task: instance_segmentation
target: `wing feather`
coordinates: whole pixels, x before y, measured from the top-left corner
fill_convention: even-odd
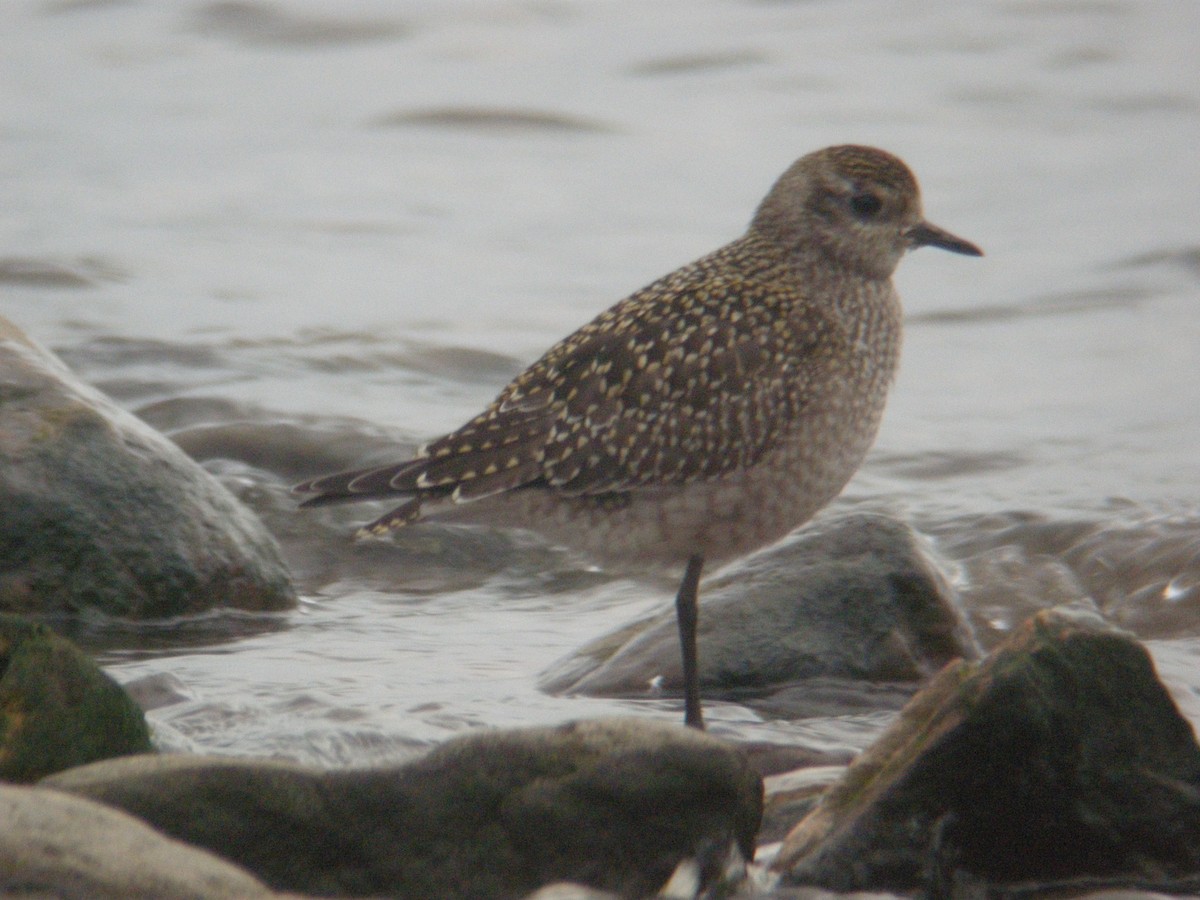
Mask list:
[[[568,495],[599,497],[634,492],[643,487],[714,478],[754,463],[775,444],[790,421],[803,414],[809,384],[820,378],[832,345],[845,340],[835,317],[782,290],[777,272],[754,277],[712,273],[721,261],[713,257],[698,261],[632,295],[556,345],[505,388],[485,410],[461,428],[422,447],[418,457],[395,465],[318,478],[296,488],[315,495],[305,506],[400,494],[413,498],[369,528],[388,522],[390,528],[418,517],[422,499],[465,501],[538,484]]]

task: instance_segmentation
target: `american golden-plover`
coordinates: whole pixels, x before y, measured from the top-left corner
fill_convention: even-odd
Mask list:
[[[317,478],[295,488],[312,496],[304,506],[397,496],[404,502],[359,532],[378,536],[426,517],[530,529],[609,563],[684,567],[676,602],[681,638],[686,723],[704,727],[697,686],[696,633],[698,583],[703,563],[728,560],[775,541],[807,520],[836,496],[855,472],[875,438],[901,347],[901,308],[891,277],[905,251],[927,245],[978,257],[978,247],[924,221],[917,181],[902,160],[876,148],[849,145],[826,148],[798,159],[774,184],[742,237],[634,293],[564,339],[513,380],[486,409],[457,430],[426,444],[404,462]]]

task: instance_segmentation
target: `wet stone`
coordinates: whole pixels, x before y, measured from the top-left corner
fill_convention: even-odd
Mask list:
[[[144,898],[158,900],[229,900],[277,896],[248,873],[208,853],[164,837],[134,817],[86,799],[51,790],[0,784],[0,897],[117,900]]]
[[[852,515],[818,524],[725,570],[703,583],[699,632],[700,682],[705,698],[735,699],[768,715],[792,718],[900,708],[919,683],[951,660],[980,654],[971,631],[943,574],[916,534],[900,522],[877,515]],[[581,648],[545,673],[539,685],[548,692],[608,696],[650,696],[681,691],[681,669],[674,613],[668,612],[653,619],[632,623]]]
[[[131,619],[176,616],[223,606],[259,611],[291,608],[296,596],[275,541],[257,519],[211,476],[166,438],[73,376],[61,361],[0,318],[0,560],[0,611],[63,616],[90,610]]]
[[[118,756],[151,751],[150,734],[142,713],[126,693],[84,653],[44,625],[32,623],[13,615],[0,614],[0,781],[30,782],[64,769]]]
[[[614,719],[572,723],[558,727],[479,732],[448,742],[406,766],[356,771],[321,771],[284,763],[181,756],[136,757],[79,768],[43,783],[124,809],[171,836],[224,855],[275,888],[321,895],[517,899],[546,885],[565,880],[632,897],[652,895],[685,860],[693,859],[704,877],[717,877],[732,852],[751,859],[761,815],[762,782],[737,749],[697,730],[643,721]]]
[[[1106,629],[1094,618],[1043,612],[1028,621],[984,662],[950,665],[911,701],[896,721],[789,834],[775,864],[790,882],[835,890],[921,890],[934,893],[1062,886],[1075,894],[1083,883],[1170,890],[1183,880],[1200,885],[1200,755],[1192,729],[1160,682],[1145,648],[1127,635]]]

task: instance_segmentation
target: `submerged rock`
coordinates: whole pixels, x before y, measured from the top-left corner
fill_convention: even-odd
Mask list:
[[[0,319],[0,560],[0,611],[60,615],[89,609],[124,618],[167,617],[225,606],[254,610],[277,610],[292,607],[296,598],[276,544],[259,522],[212,477],[167,439],[77,379],[54,357],[5,320]]]
[[[241,864],[274,888],[321,894],[454,898],[518,898],[555,881],[571,881],[633,897],[648,896],[665,883],[680,862],[694,856],[709,877],[724,865],[731,847],[751,859],[762,808],[762,782],[735,748],[696,730],[636,720],[600,720],[543,728],[480,732],[450,741],[416,761],[396,768],[353,771],[320,771],[289,764],[199,757],[137,757],[91,765],[52,777],[44,783],[124,809],[174,837],[208,849]]]
[[[142,713],[125,692],[86,655],[44,625],[30,623],[15,616],[0,614],[0,780],[30,782],[67,768],[117,756],[151,751],[149,732]]]
[[[976,658],[979,649],[945,579],[909,527],[880,515],[851,515],[803,532],[728,569],[704,583],[698,635],[701,689],[706,697],[742,699],[777,716],[829,715],[861,708],[899,708],[919,682],[956,657]],[[611,696],[635,696],[682,690],[677,628],[673,610],[652,619],[633,623],[580,649],[545,673],[539,686],[548,692]]]
[[[277,896],[244,870],[203,851],[161,835],[136,818],[93,801],[47,789],[0,785],[0,897],[27,898],[74,898],[92,900],[128,900],[142,897],[157,900],[223,900]]]
[[[998,643],[1008,630],[1043,608],[1069,605],[1080,610],[1095,610],[1116,626],[1132,631],[1140,640],[1200,636],[1200,516],[1194,510],[1158,509],[1124,502],[1119,515],[1060,518],[1029,510],[956,517],[930,526],[942,552],[957,563],[963,575],[963,600],[974,613],[980,638],[985,644]]]
[[[1002,647],[980,664],[962,662],[947,668],[907,705],[900,718],[788,836],[775,864],[793,882],[835,890],[922,890],[941,894],[955,885],[1079,883],[1080,879],[1153,888],[1200,874],[1200,750],[1191,729],[1158,679],[1146,650],[1130,637],[1096,627],[1095,621],[1043,612],[1024,624]]]

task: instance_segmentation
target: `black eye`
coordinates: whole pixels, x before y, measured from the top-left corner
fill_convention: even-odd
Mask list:
[[[882,201],[874,194],[867,191],[853,195],[849,202],[850,208],[857,217],[864,220],[870,219],[882,209]]]

